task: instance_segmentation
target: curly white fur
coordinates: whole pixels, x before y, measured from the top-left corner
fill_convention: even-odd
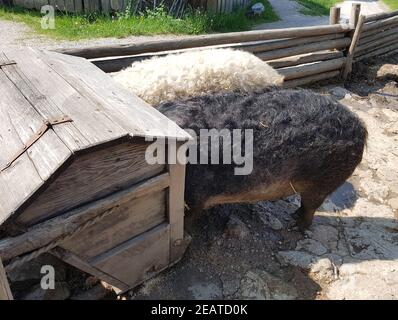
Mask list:
[[[136,63],[115,75],[116,81],[123,85],[147,102],[153,105],[166,101],[224,91],[234,91],[247,92],[261,89],[270,85],[280,85],[283,81],[283,77],[267,64],[249,52],[227,49],[209,49],[211,50],[192,51],[160,57],[156,57]]]

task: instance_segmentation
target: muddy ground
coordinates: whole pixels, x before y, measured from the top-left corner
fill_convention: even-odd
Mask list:
[[[127,299],[398,299],[398,55],[387,58],[368,61],[355,66],[353,77],[344,88],[341,83],[326,83],[311,88],[337,99],[359,115],[367,125],[369,138],[363,161],[349,180],[325,201],[317,213],[312,227],[303,234],[288,228],[292,213],[299,207],[299,196],[293,196],[288,199],[270,202],[262,202],[251,205],[235,205],[221,206],[207,211],[186,229],[193,239],[184,257],[179,263],[120,298]],[[56,292],[50,294],[40,291],[36,280],[31,280],[30,290],[25,289],[34,264],[10,275],[13,280],[12,286],[17,298],[34,299],[101,298],[110,292],[103,289],[96,280],[56,262],[57,278]],[[113,295],[106,295],[110,299],[117,298]]]

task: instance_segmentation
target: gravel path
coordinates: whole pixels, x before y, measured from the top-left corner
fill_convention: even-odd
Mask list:
[[[91,39],[75,41],[60,41],[43,36],[33,32],[30,27],[20,23],[2,20],[0,18],[0,46],[27,46],[45,49],[68,48],[105,45],[120,44],[124,44],[152,40],[171,39],[180,37],[182,36],[170,35],[144,36],[134,36],[123,38],[109,38]]]
[[[269,0],[274,9],[281,19],[280,21],[258,25],[255,29],[273,29],[293,27],[299,27],[321,25],[329,24],[329,17],[325,16],[310,16],[301,14],[299,10],[303,7],[295,1],[291,0]],[[362,1],[345,1],[338,5],[342,8],[341,15],[343,21],[349,19],[352,5],[354,3],[360,3],[362,7],[362,14],[370,14],[383,12],[388,10],[387,6],[380,1],[374,0],[364,0]]]

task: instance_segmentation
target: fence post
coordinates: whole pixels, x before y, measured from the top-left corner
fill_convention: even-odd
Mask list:
[[[340,23],[341,9],[340,7],[332,7],[330,10],[330,19],[329,21],[331,25]]]
[[[355,28],[356,28],[358,24],[359,20],[359,18],[361,10],[361,4],[354,4],[356,3],[352,4],[351,12],[350,23],[354,29]]]
[[[0,257],[0,300],[13,300],[13,298],[9,285],[5,271]]]
[[[365,21],[365,17],[366,16],[358,14],[360,13],[360,6],[359,4],[359,9],[358,11],[357,5],[353,5],[353,9],[351,13],[351,17],[352,19],[351,23],[355,26],[355,30],[353,34],[351,44],[348,51],[346,61],[342,75],[343,80],[347,79],[352,70],[352,66],[356,48],[360,37],[361,36],[362,30]]]

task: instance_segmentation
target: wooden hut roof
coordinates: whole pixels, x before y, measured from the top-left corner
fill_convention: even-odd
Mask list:
[[[7,220],[11,215],[52,177],[57,170],[75,153],[105,143],[135,136],[174,138],[181,140],[189,140],[189,135],[174,123],[143,101],[115,83],[113,79],[85,59],[31,48],[0,49],[0,224]]]

